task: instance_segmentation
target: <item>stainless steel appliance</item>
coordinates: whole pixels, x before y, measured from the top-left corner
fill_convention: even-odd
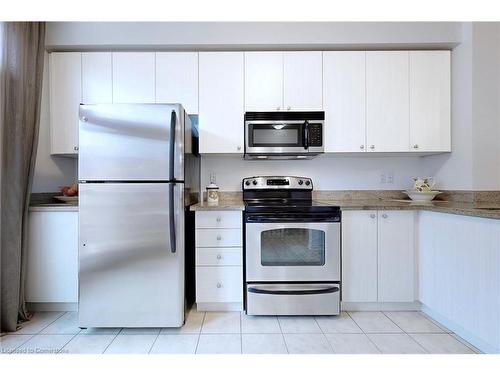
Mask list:
[[[185,279],[185,206],[195,202],[199,183],[199,161],[197,155],[197,132],[180,104],[106,104],[84,105],[80,107],[79,140],[79,321],[80,327],[178,327],[184,323]]]
[[[340,263],[340,230],[341,214],[338,206],[332,206],[312,200],[313,185],[310,178],[281,176],[279,177],[253,177],[244,179],[242,185],[245,204],[245,215],[246,311],[248,315],[334,315],[340,313],[340,290],[341,286]]]
[[[324,112],[245,112],[245,159],[310,159],[324,152]]]

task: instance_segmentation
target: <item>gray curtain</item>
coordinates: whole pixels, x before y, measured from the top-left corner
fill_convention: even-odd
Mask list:
[[[25,306],[24,290],[27,246],[27,218],[32,177],[35,163],[40,113],[44,56],[45,24],[36,22],[8,22],[3,24],[3,38],[0,45],[2,50],[1,74],[0,113],[2,130],[0,134],[1,168],[0,217],[0,244],[1,258],[0,262],[1,316],[1,332],[15,331],[19,323],[30,318]]]

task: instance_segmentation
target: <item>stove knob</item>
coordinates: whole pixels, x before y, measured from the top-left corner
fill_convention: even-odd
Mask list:
[[[252,181],[253,185],[257,185],[257,181],[255,180]]]
[[[298,183],[299,185],[303,185],[304,181],[303,183],[303,180],[299,180]]]
[[[249,186],[250,185],[250,181],[248,180],[246,180],[245,183],[246,186]]]
[[[312,183],[308,180],[307,179],[305,183],[306,185],[307,186],[308,186]]]

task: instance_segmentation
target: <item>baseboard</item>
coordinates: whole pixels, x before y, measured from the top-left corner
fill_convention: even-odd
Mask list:
[[[445,327],[471,344],[484,353],[491,354],[500,354],[500,348],[496,348],[492,345],[486,342],[458,324],[438,313],[426,305],[421,304],[421,311],[437,322]]]
[[[220,311],[243,311],[243,303],[237,302],[233,303],[196,303],[197,312],[198,311],[215,311],[213,312]]]
[[[421,304],[418,300],[414,302],[341,302],[341,310],[344,311],[419,311],[421,308]]]
[[[49,303],[31,302],[26,303],[28,311],[37,312],[63,311],[78,311],[78,303]]]

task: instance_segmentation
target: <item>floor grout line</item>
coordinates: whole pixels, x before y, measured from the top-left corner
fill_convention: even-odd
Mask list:
[[[394,324],[405,334],[414,342],[420,347],[425,351],[423,352],[430,354],[426,348],[417,341],[408,333],[402,328],[392,319],[384,311],[381,311],[384,316],[385,316]]]
[[[123,329],[124,328],[120,328],[120,330],[118,331],[110,342],[102,352],[101,354],[104,354],[111,345],[116,339]]]
[[[279,326],[282,337],[285,347],[287,354],[290,354],[286,340],[284,335],[283,330],[281,326],[281,324],[278,316],[276,316],[277,321]]]
[[[199,330],[198,337],[195,349],[195,354],[198,354],[198,349],[199,343],[201,336],[201,334],[205,320],[206,314],[206,312],[204,312],[202,322]]]

